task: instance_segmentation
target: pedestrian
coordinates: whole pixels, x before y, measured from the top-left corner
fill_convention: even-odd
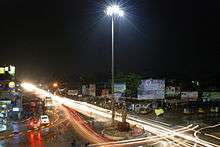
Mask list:
[[[76,142],[74,138],[71,144],[73,146],[71,147],[76,147]]]

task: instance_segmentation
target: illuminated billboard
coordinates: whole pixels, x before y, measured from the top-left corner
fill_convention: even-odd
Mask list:
[[[166,88],[165,94],[166,98],[178,98],[180,95],[181,91],[180,87],[168,86]]]
[[[82,95],[84,95],[84,96],[89,94],[88,90],[89,92],[87,85],[82,85]]]
[[[204,99],[220,99],[220,92],[203,92],[202,97]]]
[[[115,83],[114,86],[114,96],[116,99],[122,97],[123,95],[124,93],[125,95],[126,88],[126,84],[124,83]]]
[[[11,64],[8,68],[8,66],[4,67],[0,67],[0,74],[5,74],[6,72],[11,75],[14,76],[16,71],[16,70],[15,66],[11,66]]]
[[[165,80],[155,79],[148,79],[146,80],[141,80],[141,83],[138,88],[138,99],[164,99],[165,97]]]
[[[114,92],[117,93],[125,93],[126,88],[126,84],[124,83],[115,83],[114,86]]]
[[[109,95],[109,89],[102,89],[101,94],[102,97],[108,97]]]
[[[11,66],[10,64],[9,68],[10,67],[9,69],[11,69],[7,72],[11,75],[14,76],[16,71],[15,70],[15,66]]]
[[[90,96],[94,96],[95,98],[96,94],[96,85],[94,84],[90,84],[89,87],[89,94]]]
[[[20,110],[18,107],[14,107],[12,110],[12,111],[17,112]]]
[[[181,99],[185,101],[197,101],[198,97],[198,91],[194,91],[192,92],[181,92]]]
[[[15,86],[15,82],[11,81],[13,82],[9,82],[8,86],[10,87],[8,88],[14,88]]]
[[[78,94],[78,90],[68,90],[67,93],[69,96],[77,96]]]
[[[5,68],[4,67],[0,67],[0,74],[5,74]]]

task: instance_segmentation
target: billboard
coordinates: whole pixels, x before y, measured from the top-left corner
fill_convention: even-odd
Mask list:
[[[114,86],[114,92],[117,93],[125,93],[126,88],[126,84],[124,83],[115,83]]]
[[[68,90],[67,93],[69,96],[77,96],[78,94],[78,90]]]
[[[194,91],[192,92],[181,92],[181,99],[185,101],[197,101],[198,97],[198,91]]]
[[[88,95],[89,94],[88,90],[89,92],[87,85],[82,85],[82,95]]]
[[[124,83],[115,83],[114,86],[114,97],[117,98],[123,97],[122,96],[124,93],[125,95],[126,88],[126,84]]]
[[[89,87],[89,94],[90,96],[94,96],[95,98],[96,94],[96,85],[94,84],[90,84]]]
[[[101,97],[108,97],[109,95],[109,89],[102,89],[101,93]]]
[[[10,64],[9,69],[11,70],[8,70],[8,73],[13,76],[14,76],[16,71],[15,70],[15,66],[11,66]]]
[[[220,92],[203,92],[202,94],[202,98],[205,99],[220,99]]]
[[[5,68],[4,67],[0,67],[0,74],[5,74]]]
[[[148,79],[146,80],[141,80],[141,83],[138,88],[138,99],[164,99],[165,97],[165,80],[155,79]]]
[[[12,111],[15,112],[19,112],[20,109],[17,107],[13,107]]]
[[[0,67],[0,74],[5,74],[5,72],[6,72],[11,75],[14,76],[16,71],[16,70],[15,66],[11,66],[11,64],[8,68],[7,66],[5,67]]]
[[[178,98],[176,97],[180,96],[181,91],[180,88],[181,87],[167,86],[166,89],[166,93],[165,91],[166,97],[167,98]]]

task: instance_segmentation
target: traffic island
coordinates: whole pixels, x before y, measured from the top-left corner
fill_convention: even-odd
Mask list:
[[[107,125],[103,127],[106,129],[103,129],[102,134],[107,138],[111,140],[120,141],[120,140],[124,140],[133,139],[141,137],[145,137],[149,136],[145,133],[145,130],[136,126],[132,125],[128,131],[121,131],[121,129],[120,129],[122,124],[121,122],[117,122],[118,125],[114,126],[113,126],[109,124],[105,124]]]

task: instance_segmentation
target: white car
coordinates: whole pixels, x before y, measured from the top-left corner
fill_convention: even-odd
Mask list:
[[[41,124],[49,124],[50,123],[49,118],[47,115],[42,115],[41,114],[40,119]]]

